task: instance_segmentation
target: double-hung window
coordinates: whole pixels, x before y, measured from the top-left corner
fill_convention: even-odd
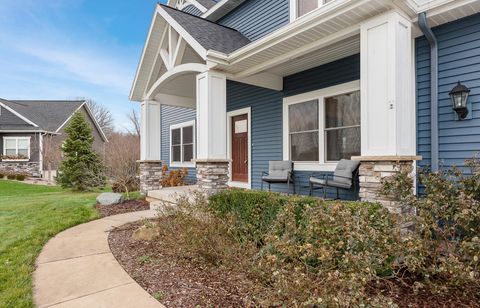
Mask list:
[[[193,166],[194,162],[193,161],[195,157],[195,124],[194,120],[189,122],[179,124],[170,126],[170,162],[171,166]]]
[[[30,137],[3,137],[3,153],[4,159],[9,159],[16,160],[14,159],[23,160],[28,160],[30,157]]]
[[[361,151],[360,106],[360,100],[359,81],[299,95],[284,99],[284,158],[295,162],[296,170],[331,170],[340,159],[349,159],[353,156],[359,156]]]
[[[330,2],[335,1],[333,0],[291,0],[291,7],[294,18],[295,19],[304,15]]]

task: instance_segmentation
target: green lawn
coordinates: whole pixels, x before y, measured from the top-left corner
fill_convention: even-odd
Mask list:
[[[98,214],[93,207],[97,193],[76,193],[57,187],[50,187],[30,185],[18,182],[0,180],[0,307],[32,307],[32,274],[35,268],[35,261],[45,243],[52,237],[61,231],[78,224],[97,218]]]

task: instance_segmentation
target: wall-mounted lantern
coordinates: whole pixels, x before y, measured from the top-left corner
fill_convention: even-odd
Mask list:
[[[459,82],[458,83],[452,90],[449,94],[451,98],[453,106],[453,109],[458,115],[459,120],[463,120],[468,116],[469,112],[467,105],[468,98],[470,91],[471,90]]]

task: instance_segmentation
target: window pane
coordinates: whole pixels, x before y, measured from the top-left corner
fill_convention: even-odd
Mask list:
[[[348,128],[328,131],[326,133],[326,142],[327,146],[326,161],[338,161],[341,159],[349,159],[353,156],[359,156],[361,147],[361,138],[360,127],[356,127],[352,128]]]
[[[175,162],[181,162],[181,146],[172,146],[172,161]]]
[[[16,150],[14,149],[7,149],[5,150],[6,154],[7,155],[16,155]]]
[[[325,99],[326,128],[330,128],[347,126],[351,126],[360,125],[360,90],[355,92],[331,97]]]
[[[5,145],[4,145],[7,150],[14,149],[12,150],[16,150],[16,139],[5,139],[4,142],[5,140]]]
[[[297,132],[314,130],[318,130],[319,123],[318,118],[318,100],[312,100],[314,101],[303,102],[305,103],[294,104],[289,106],[289,128],[290,132]]]
[[[29,147],[29,140],[27,139],[19,139],[18,142],[18,148],[21,149],[28,149]]]
[[[186,145],[184,146],[183,147],[183,161],[186,162],[191,162],[193,158],[193,145]]]
[[[28,150],[26,149],[19,149],[18,151],[18,155],[20,155],[24,157],[28,157]]]
[[[183,144],[188,144],[193,143],[193,126],[183,127]]]
[[[298,17],[302,16],[307,13],[317,8],[318,6],[318,0],[297,0],[298,2],[297,11],[298,9]]]
[[[311,161],[318,161],[319,157],[319,148],[318,141],[319,137],[318,132],[309,132],[305,133],[292,134],[290,135],[291,153],[291,159],[294,161],[300,161],[304,162]]]
[[[180,145],[181,143],[181,129],[180,128],[172,130],[172,145]]]

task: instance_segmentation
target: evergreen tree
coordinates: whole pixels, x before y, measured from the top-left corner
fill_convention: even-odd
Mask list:
[[[74,114],[65,130],[68,135],[61,148],[64,158],[60,166],[57,181],[63,188],[71,188],[80,191],[86,191],[105,186],[105,180],[104,167],[98,153],[94,151],[92,147],[94,140],[92,134],[92,130],[84,118],[82,114],[78,112]]]

